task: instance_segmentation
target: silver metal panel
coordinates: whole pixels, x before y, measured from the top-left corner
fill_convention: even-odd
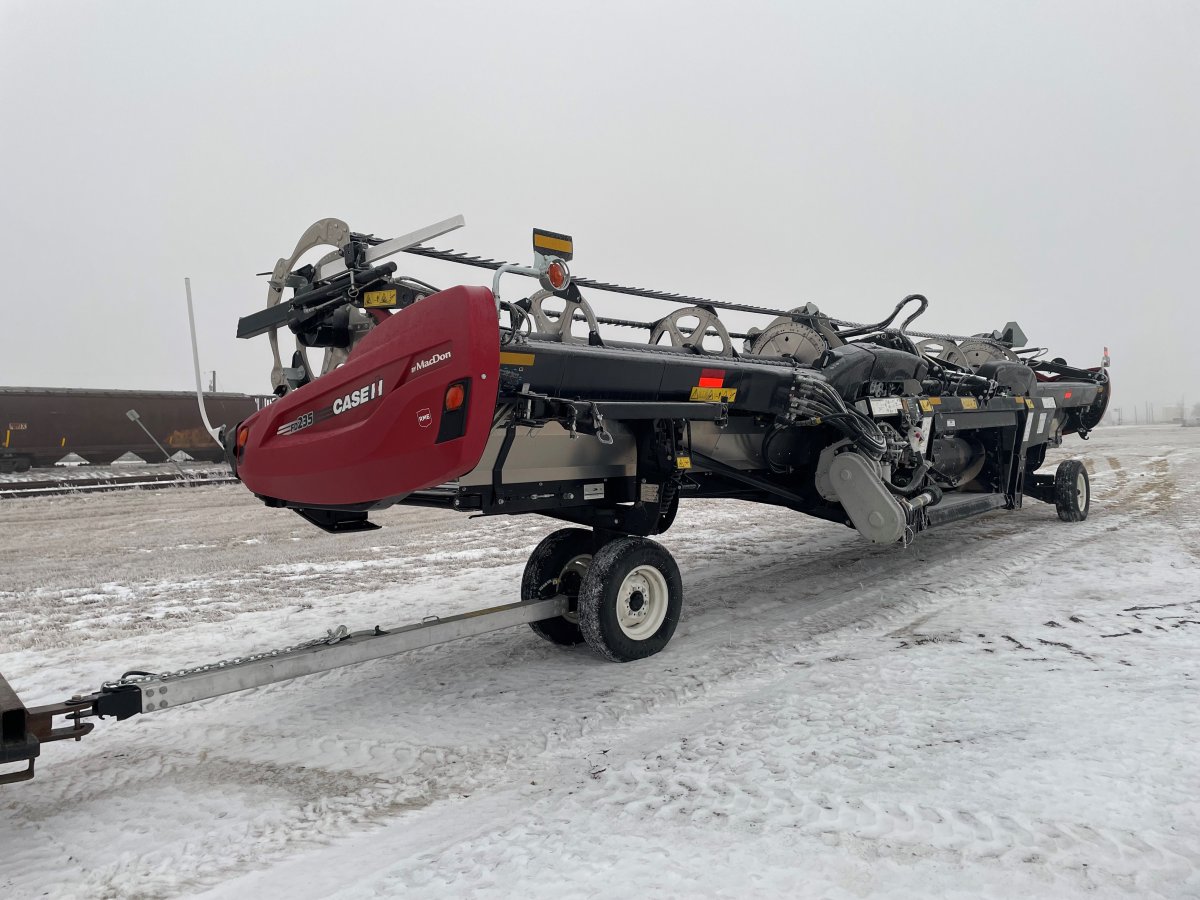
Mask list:
[[[726,427],[721,427],[715,422],[694,421],[691,427],[692,445],[694,450],[735,468],[755,470],[764,468],[761,451],[765,430],[755,426],[753,420],[747,417],[736,417],[730,419]],[[703,466],[697,463],[696,470],[703,470]]]
[[[865,458],[855,453],[842,453],[830,464],[829,479],[834,491],[858,531],[872,542],[885,544],[897,542],[905,535],[906,517],[898,502],[888,491]]]
[[[503,469],[503,481],[507,484],[523,484],[550,481],[633,477],[637,475],[636,442],[629,428],[620,421],[606,420],[606,426],[614,439],[611,445],[604,445],[592,435],[579,434],[572,439],[569,431],[557,423],[550,423],[542,428],[523,428],[518,430]],[[693,421],[691,427],[693,446],[695,450],[734,467],[754,469],[762,468],[761,446],[764,430],[745,417],[732,418],[724,428],[713,422]],[[459,479],[459,486],[468,487],[490,484],[494,467],[506,430],[499,426],[491,432],[482,457],[474,469]]]
[[[544,600],[521,602],[377,632],[357,632],[335,643],[323,644],[244,662],[232,661],[175,676],[159,676],[136,680],[142,694],[142,712],[150,712],[362,662],[561,615],[568,610],[568,598],[560,596]]]
[[[628,428],[617,422],[607,422],[607,427],[613,438],[613,444],[603,444],[594,436],[580,433],[573,439],[568,430],[557,423],[550,423],[541,428],[519,428],[503,468],[503,480],[507,485],[566,480],[595,480],[617,477],[632,477],[636,475],[636,443]],[[493,429],[480,461],[474,469],[459,479],[459,484],[464,487],[491,484],[492,470],[505,436],[505,428]]]

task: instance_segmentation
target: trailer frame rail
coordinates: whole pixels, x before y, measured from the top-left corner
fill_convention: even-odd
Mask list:
[[[28,709],[0,674],[0,765],[24,763],[25,769],[0,773],[0,785],[32,779],[42,743],[72,739],[77,741],[94,729],[94,723],[84,719],[111,717],[120,720],[309,675],[563,615],[569,611],[570,598],[560,595],[517,602],[444,617],[430,616],[418,622],[389,628],[378,627],[351,633],[344,625],[328,631],[325,636],[296,645],[168,673],[130,672],[118,680],[104,683],[99,691]]]

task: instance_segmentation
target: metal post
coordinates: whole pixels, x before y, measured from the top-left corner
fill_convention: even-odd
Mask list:
[[[144,424],[136,410],[130,409],[126,414],[131,421],[137,424],[163,453],[166,458],[167,462],[171,463],[177,470],[181,477],[186,477],[182,469]]]
[[[185,277],[185,288],[192,347],[197,400],[203,424],[218,445],[222,444],[217,430],[213,428],[207,414],[202,391],[202,383],[194,316],[190,278]]]

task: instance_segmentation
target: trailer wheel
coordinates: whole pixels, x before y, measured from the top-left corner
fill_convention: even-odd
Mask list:
[[[581,583],[592,562],[594,539],[592,531],[578,528],[568,528],[553,532],[541,541],[527,561],[522,581],[521,600],[543,599],[561,593],[573,599],[578,597]],[[530,623],[530,629],[545,640],[560,646],[574,646],[583,642],[577,609],[565,615]]]
[[[664,547],[646,538],[628,536],[616,539],[597,551],[583,580],[579,595],[579,620],[584,640],[598,653],[612,661],[627,662],[651,656],[662,650],[672,637],[682,612],[683,588],[677,564]]]
[[[1086,468],[1080,460],[1071,459],[1060,463],[1055,473],[1054,486],[1055,505],[1059,518],[1064,521],[1073,522],[1086,520],[1090,507],[1090,482]]]

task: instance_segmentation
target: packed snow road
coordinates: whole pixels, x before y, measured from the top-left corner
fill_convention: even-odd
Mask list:
[[[635,664],[606,664],[584,648],[561,651],[520,628],[119,723],[102,723],[83,743],[47,746],[35,781],[0,789],[0,895],[105,897],[242,896],[905,896],[1200,897],[1200,428],[1109,428],[1069,445],[1093,473],[1092,517],[1069,525],[1040,502],[925,534],[908,549],[871,547],[849,529],[743,503],[686,504],[664,542],[680,562],[686,589],[684,620],[664,654]],[[472,521],[458,515],[399,509],[378,516],[386,531],[331,538],[287,513],[263,508],[236,486],[3,502],[0,547],[0,667],[28,703],[51,702],[134,668],[164,670],[285,645],[334,628],[392,624],[514,600],[526,554],[556,524],[538,517]]]

